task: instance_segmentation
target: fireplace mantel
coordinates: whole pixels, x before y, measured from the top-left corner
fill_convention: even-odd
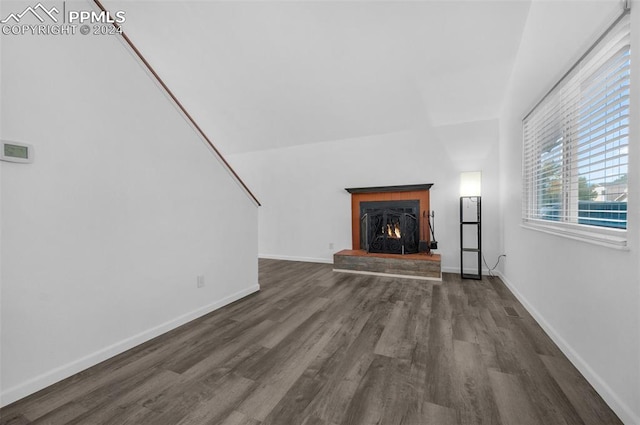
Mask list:
[[[428,191],[433,185],[433,183],[429,183],[425,184],[402,185],[392,186],[371,187],[359,188],[345,188],[346,191],[352,194],[377,193],[400,192],[423,191]]]

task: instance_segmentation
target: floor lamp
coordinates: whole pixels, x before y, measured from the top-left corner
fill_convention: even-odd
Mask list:
[[[466,279],[474,279],[478,280],[482,279],[481,222],[481,172],[463,172],[460,176],[460,270],[461,278]]]

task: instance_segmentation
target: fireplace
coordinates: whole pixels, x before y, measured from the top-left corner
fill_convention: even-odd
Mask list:
[[[416,184],[413,185],[353,188],[344,189],[351,194],[352,228],[352,249],[374,254],[412,254],[428,250],[429,238],[429,231],[428,218],[430,212],[429,193],[432,184]]]
[[[401,200],[397,201],[373,201],[360,203],[360,245],[362,249],[372,253],[407,254],[418,252],[420,236],[418,219],[420,208],[419,200]]]
[[[397,278],[405,278],[431,280],[442,280],[440,255],[430,251],[429,226],[428,219],[430,212],[429,192],[432,183],[395,186],[348,188],[344,189],[351,194],[352,249],[344,249],[334,254],[334,271],[341,272],[381,275]]]

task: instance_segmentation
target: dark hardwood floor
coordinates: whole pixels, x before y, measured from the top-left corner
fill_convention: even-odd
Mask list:
[[[622,423],[577,371],[497,277],[463,281],[456,275],[445,275],[442,283],[335,273],[330,265],[260,260],[260,292],[214,312],[0,410],[0,424],[124,424],[318,425],[363,424],[403,425],[498,424],[506,425],[617,424]]]

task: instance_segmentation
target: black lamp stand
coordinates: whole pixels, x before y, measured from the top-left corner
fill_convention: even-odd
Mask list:
[[[481,280],[482,276],[481,227],[481,196],[460,196],[460,203],[460,268],[461,278],[466,279],[472,279]],[[465,273],[465,266],[464,261],[465,253],[475,253],[477,257],[477,273]],[[465,246],[465,234],[469,236],[470,232],[477,232],[476,241],[478,243],[474,246]],[[476,206],[476,214],[471,213],[464,215],[464,204]]]

